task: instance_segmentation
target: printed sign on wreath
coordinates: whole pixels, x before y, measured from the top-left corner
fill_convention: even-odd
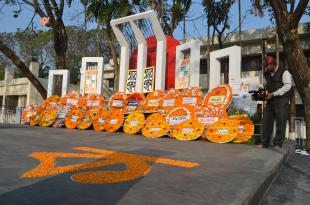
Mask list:
[[[137,74],[137,70],[135,69],[130,69],[132,70],[128,70],[128,74],[126,86],[126,93],[131,93],[135,91],[136,83]]]
[[[143,77],[143,93],[147,93],[150,92],[154,90],[154,79],[155,75],[154,77],[155,68],[153,67],[146,67],[148,68],[144,68]]]
[[[175,85],[176,89],[184,89],[189,87],[190,75],[190,61],[188,58],[187,60],[183,60],[180,65],[180,69],[177,75],[176,83]]]

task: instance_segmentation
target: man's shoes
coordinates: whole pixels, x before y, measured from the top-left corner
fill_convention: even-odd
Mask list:
[[[273,150],[280,152],[282,151],[282,147],[281,147],[277,145],[273,147]]]

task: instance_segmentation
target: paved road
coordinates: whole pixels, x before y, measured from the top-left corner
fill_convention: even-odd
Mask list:
[[[310,204],[310,156],[294,155],[289,158],[289,159],[284,165],[280,172],[278,176],[270,188],[268,192],[260,204],[265,205],[305,205]]]
[[[220,144],[198,141],[189,142],[176,140],[168,138],[151,139],[138,135],[131,136],[120,133],[109,134],[102,132],[47,128],[33,127],[12,127],[1,126],[0,134],[0,204],[45,204],[123,204],[127,205],[148,204],[232,204],[243,204],[255,199],[258,190],[270,175],[276,171],[283,158],[283,154],[267,149],[259,149],[252,145]],[[65,169],[64,165],[80,164],[69,173],[65,172],[61,174],[30,178],[20,178],[26,173],[33,176],[28,172],[38,166],[38,160],[30,157],[29,155],[38,152],[54,152],[88,154],[88,158],[73,158],[73,155],[65,158],[57,158],[57,165]],[[91,171],[99,173],[99,179],[109,179],[107,173],[122,173],[118,177],[124,176],[122,171],[129,170],[124,163],[115,163],[111,166],[103,166],[107,162],[103,158],[123,161],[130,164],[131,174],[141,175],[141,169],[144,176],[120,183],[103,184],[80,183],[79,179],[86,180],[93,180],[97,175],[93,175],[88,178],[79,174]],[[55,169],[44,169],[34,173],[38,174],[50,173]],[[189,162],[198,163],[198,166],[184,166]],[[54,160],[50,160],[45,167],[52,166]],[[75,149],[75,147],[87,147],[88,150]],[[148,155],[153,157],[145,160]],[[98,154],[98,150],[105,153]],[[93,147],[97,150],[89,150]],[[170,160],[181,160],[181,162]],[[147,167],[151,169],[149,173]]]

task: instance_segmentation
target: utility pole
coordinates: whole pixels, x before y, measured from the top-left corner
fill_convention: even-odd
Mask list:
[[[241,32],[242,28],[240,27],[242,27],[241,22],[241,0],[238,0],[238,7],[239,21],[239,46],[242,47],[242,37],[241,34],[242,36]]]

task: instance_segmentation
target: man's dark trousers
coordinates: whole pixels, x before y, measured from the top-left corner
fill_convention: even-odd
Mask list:
[[[284,141],[285,137],[286,125],[288,117],[289,109],[289,97],[283,96],[279,97],[274,97],[267,101],[266,108],[264,109],[263,116],[263,123],[261,139],[261,143],[264,147],[268,147],[270,143],[270,140],[272,136],[274,126],[274,122],[276,119],[276,133],[273,142],[273,146],[279,146],[281,147]]]

